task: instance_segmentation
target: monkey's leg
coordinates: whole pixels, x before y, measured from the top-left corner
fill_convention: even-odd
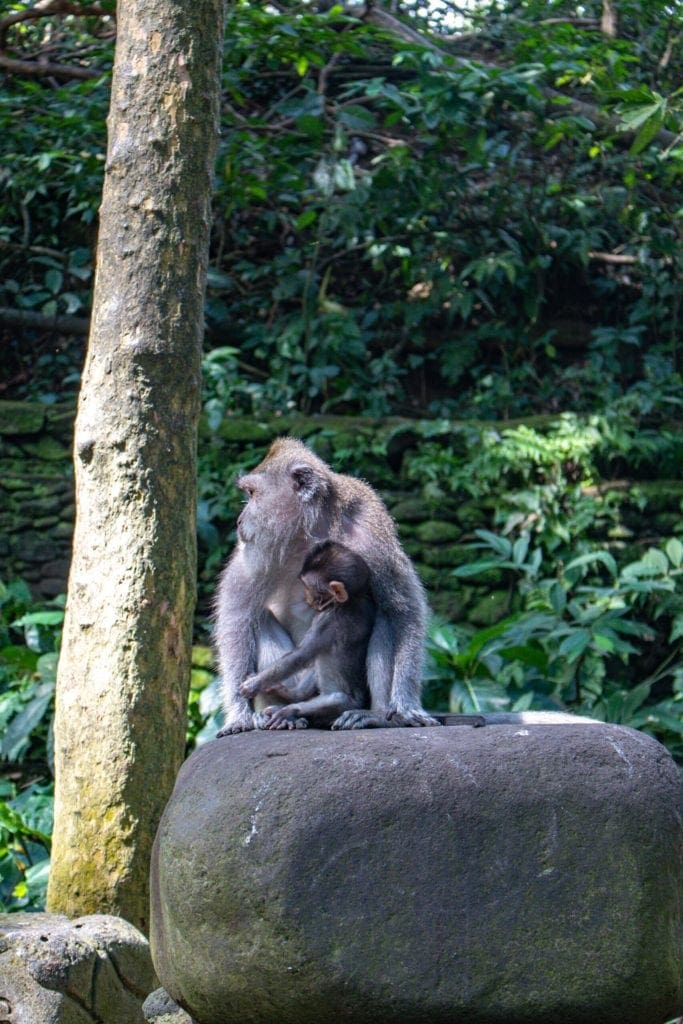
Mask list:
[[[391,652],[394,642],[393,632],[387,618],[378,614],[373,629],[368,646],[367,660],[368,680],[371,702],[371,709],[354,707],[346,707],[332,723],[332,730],[343,730],[373,728],[387,728],[397,724],[388,721],[390,686],[391,688]]]
[[[256,658],[256,670],[260,673],[277,661],[285,654],[290,652],[296,647],[289,634],[274,616],[270,610],[266,609],[262,614],[258,634]]]
[[[320,652],[329,646],[330,625],[328,621],[318,617],[311,625],[298,647],[283,654],[275,662],[244,681],[240,687],[240,692],[246,696],[253,696],[257,693],[268,692],[310,666],[315,660]],[[300,684],[295,682],[297,690]]]
[[[384,711],[387,718],[395,725],[414,727],[439,726],[439,722],[421,707],[421,687],[424,656],[424,638],[422,632],[404,615],[396,617],[390,624],[383,616],[377,637],[378,641],[374,646],[375,631],[371,638],[368,654],[368,680],[372,697],[372,707],[380,713]]]

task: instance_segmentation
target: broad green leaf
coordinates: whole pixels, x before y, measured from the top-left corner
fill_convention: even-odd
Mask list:
[[[575,568],[579,568],[597,563],[603,564],[608,570],[612,576],[616,577],[617,573],[617,566],[614,557],[608,552],[601,550],[587,553],[571,560],[565,567],[565,571],[569,572]]]
[[[338,119],[345,127],[354,130],[372,130],[376,125],[376,117],[372,111],[363,106],[357,104],[343,107],[339,110]]]
[[[538,645],[529,644],[529,645],[514,646],[502,648],[499,653],[503,659],[507,661],[511,661],[515,660],[538,669],[542,673],[547,672],[548,666],[548,657],[543,648]]]
[[[513,562],[505,562],[493,559],[485,559],[463,565],[453,570],[453,575],[461,578],[465,578],[475,576],[490,569],[501,568],[518,568]]]
[[[669,641],[671,643],[683,637],[683,613],[676,616],[673,621]]]
[[[512,553],[512,560],[515,565],[520,566],[524,563],[528,551],[530,540],[530,536],[528,533],[524,533],[514,542]]]
[[[17,627],[35,625],[54,626],[59,625],[63,622],[64,616],[64,612],[60,610],[45,610],[43,611],[29,612],[13,622],[12,625]]]
[[[510,558],[512,550],[512,545],[510,541],[505,538],[486,530],[480,529],[475,529],[475,535],[485,542],[489,546],[505,558]]]
[[[309,226],[315,222],[317,218],[317,211],[310,209],[305,211],[299,216],[295,222],[295,226],[297,230],[301,230]]]
[[[584,628],[579,628],[569,634],[562,642],[558,650],[558,654],[562,657],[567,657],[570,664],[585,652],[591,640],[591,634],[589,630]]]
[[[657,116],[661,109],[663,100],[660,95],[656,102],[645,104],[622,110],[620,114],[621,118],[621,123],[620,127],[622,131],[635,131],[651,119]]]
[[[665,550],[671,564],[676,568],[682,567],[683,559],[683,543],[677,538],[672,538],[666,543]]]
[[[663,126],[666,110],[666,103],[658,108],[657,112],[644,122],[632,144],[630,150],[630,154],[637,154],[644,150],[657,135]]]

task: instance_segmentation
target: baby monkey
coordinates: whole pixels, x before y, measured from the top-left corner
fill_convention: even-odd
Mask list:
[[[290,729],[307,727],[309,721],[316,726],[331,726],[344,711],[369,707],[370,699],[366,674],[367,647],[375,619],[375,605],[370,593],[370,574],[366,561],[343,544],[327,540],[316,545],[307,555],[299,577],[303,585],[307,604],[317,613],[298,647],[289,652],[267,668],[245,679],[239,688],[241,695],[251,699],[258,693],[274,693],[293,704],[265,708],[268,729]],[[313,663],[315,670],[315,685],[290,683],[284,681]]]

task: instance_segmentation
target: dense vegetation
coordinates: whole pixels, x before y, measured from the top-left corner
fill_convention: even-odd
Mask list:
[[[513,596],[509,615],[480,630],[437,621],[431,636],[430,703],[456,709],[565,706],[648,729],[680,755],[683,748],[683,607],[681,517],[671,524],[670,535],[636,552],[616,534],[609,544],[596,528],[614,508],[602,480],[658,473],[663,479],[680,477],[681,357],[683,107],[680,5],[674,2],[487,0],[467,5],[406,1],[354,9],[280,0],[229,4],[223,90],[223,131],[217,163],[205,357],[205,410],[209,431],[234,414],[332,413],[430,418],[418,449],[396,467],[386,465],[387,443],[359,433],[354,443],[325,450],[326,438],[312,440],[342,468],[361,473],[382,487],[396,482],[432,501],[489,501],[491,521],[471,526],[472,550],[456,570],[461,579],[503,579]],[[115,19],[114,0],[76,3],[11,3],[0,17],[0,138],[0,328],[5,356],[0,396],[52,402],[75,395],[89,313]],[[8,771],[0,795],[0,899],[11,908],[39,904],[49,826],[49,710],[60,608],[33,607],[21,584],[9,583],[1,593],[0,712]],[[233,466],[217,465],[209,441],[202,452],[200,520],[206,577],[212,576],[226,545],[215,529],[236,498],[224,485],[232,470],[259,453],[236,449]],[[197,669],[191,703],[191,738],[214,727],[215,691],[204,663]],[[527,421],[489,432],[474,422],[455,447],[444,419]]]

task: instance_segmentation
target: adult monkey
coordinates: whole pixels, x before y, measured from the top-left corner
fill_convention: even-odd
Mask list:
[[[245,678],[268,666],[299,643],[310,625],[313,612],[305,601],[299,574],[305,555],[312,545],[328,538],[345,544],[364,559],[370,571],[376,618],[368,646],[367,676],[372,708],[345,711],[333,724],[338,730],[392,725],[425,726],[440,724],[421,708],[420,695],[427,608],[423,589],[412,564],[398,542],[394,524],[378,495],[364,482],[335,472],[301,442],[291,438],[276,439],[260,466],[237,481],[248,499],[237,521],[238,543],[219,581],[216,603],[216,643],[222,681],[225,722],[219,736],[266,726],[261,714],[254,711],[238,689]]]

